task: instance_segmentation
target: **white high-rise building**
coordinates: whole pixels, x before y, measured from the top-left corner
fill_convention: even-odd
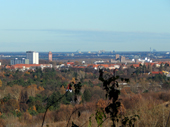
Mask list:
[[[34,51],[27,51],[26,54],[26,59],[29,59],[29,64],[39,64],[39,53]]]

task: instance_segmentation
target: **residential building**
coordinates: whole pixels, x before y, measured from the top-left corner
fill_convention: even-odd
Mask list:
[[[42,69],[43,70],[45,68],[52,68],[53,67],[52,64],[17,64],[9,66],[7,64],[6,69],[16,70],[19,69],[21,71],[30,70],[34,70],[38,67]]]
[[[67,62],[67,66],[73,66],[74,64],[74,62]]]
[[[29,64],[39,64],[39,53],[34,51],[27,51],[26,54],[26,58],[29,59]]]
[[[14,58],[10,60],[10,64],[12,65],[19,64],[29,64],[29,59],[21,58]]]

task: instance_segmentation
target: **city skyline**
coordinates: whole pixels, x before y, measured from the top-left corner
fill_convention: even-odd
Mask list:
[[[32,1],[34,0],[26,1],[15,1],[10,0],[6,1],[0,1],[0,8],[1,19],[0,30],[0,51],[3,52],[9,51],[13,52],[30,50],[39,52],[43,51],[48,52],[48,51],[57,52],[67,52],[65,51],[73,52],[78,50],[83,51],[96,51],[100,50],[113,51],[149,51],[150,47],[159,51],[169,51],[170,41],[170,32],[169,28],[170,24],[170,1],[164,0],[163,1],[155,0],[148,1],[146,0],[140,1],[131,0],[122,2],[113,0],[103,1],[98,0],[92,1],[89,0],[85,1],[46,1],[42,0]]]

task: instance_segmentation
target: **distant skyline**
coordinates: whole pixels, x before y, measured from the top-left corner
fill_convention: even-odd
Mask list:
[[[0,52],[9,52],[7,51],[16,52],[31,50],[41,52],[46,52],[50,51],[55,52],[73,52],[78,50],[81,51],[96,51],[100,50],[111,51],[149,51],[150,47],[159,51],[170,51],[170,0],[144,0],[140,1],[132,0],[125,1],[109,0],[108,1],[96,0],[91,1],[89,0],[82,1],[74,0],[65,1],[41,0],[31,0],[27,1],[17,0],[7,0],[5,1],[0,1],[0,12],[1,18],[0,29]]]

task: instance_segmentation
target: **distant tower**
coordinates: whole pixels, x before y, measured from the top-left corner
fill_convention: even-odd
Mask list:
[[[52,54],[51,50],[48,54],[48,58],[51,63],[52,60]]]

